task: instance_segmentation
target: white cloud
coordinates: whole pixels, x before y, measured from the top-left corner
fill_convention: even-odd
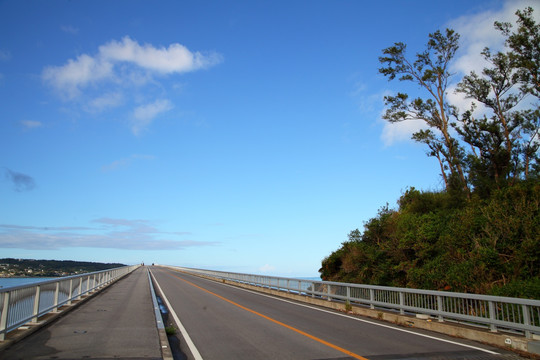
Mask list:
[[[113,63],[101,59],[97,59],[85,54],[77,57],[75,60],[69,59],[66,65],[62,66],[51,66],[47,67],[43,70],[42,77],[45,81],[49,83],[59,91],[61,95],[68,99],[72,99],[80,95],[82,89],[91,84],[96,83],[105,79],[112,78],[113,74]]]
[[[114,62],[123,62],[132,63],[144,69],[164,74],[173,73],[180,73],[192,71],[211,66],[221,61],[221,57],[216,54],[205,56],[198,52],[191,52],[184,46],[178,43],[171,44],[168,48],[163,47],[157,48],[149,44],[140,45],[135,41],[128,37],[124,37],[121,41],[112,41],[99,47],[99,52],[100,56]]]
[[[64,65],[44,67],[41,75],[44,82],[56,90],[63,100],[72,102],[73,106],[90,113],[97,113],[132,104],[148,103],[129,110],[124,109],[130,118],[130,126],[133,134],[138,135],[153,122],[156,117],[174,107],[167,99],[156,100],[152,103],[144,93],[155,93],[155,89],[159,90],[161,99],[166,97],[167,87],[161,82],[164,77],[198,70],[210,67],[222,61],[222,56],[216,53],[203,54],[199,52],[193,52],[179,43],[174,43],[166,47],[157,47],[150,44],[141,44],[127,36],[118,41],[113,40],[99,46],[96,54],[83,54],[68,60]],[[63,27],[63,31],[70,31],[71,27]],[[170,85],[174,88],[177,82]]]
[[[493,50],[501,50],[504,45],[504,37],[494,26],[495,21],[515,23],[517,18],[515,13],[518,9],[522,10],[529,6],[537,9],[538,1],[511,0],[505,2],[501,8],[497,10],[489,10],[471,15],[465,15],[449,22],[448,27],[452,28],[460,34],[460,49],[453,64],[452,69],[463,74],[467,74],[473,70],[480,74],[483,68],[486,64],[480,53],[486,46]],[[540,22],[540,11],[536,10],[533,14],[537,22]]]
[[[132,131],[135,135],[139,135],[144,129],[152,123],[157,116],[172,109],[173,107],[172,103],[166,99],[161,99],[149,104],[143,105],[138,107],[134,110],[132,124]]]
[[[513,23],[513,29],[516,30],[516,21],[517,17],[515,14],[517,10],[522,10],[529,6],[535,8],[537,3],[534,1],[506,1],[500,9],[494,10],[490,10],[470,15],[463,16],[451,21],[448,25],[460,34],[460,48],[456,55],[451,67],[451,71],[457,73],[456,82],[448,87],[448,94],[447,96],[449,103],[455,106],[462,112],[471,108],[472,100],[465,98],[464,94],[455,92],[457,82],[463,76],[468,74],[473,71],[480,75],[483,69],[490,66],[481,54],[484,48],[489,47],[493,52],[504,50],[504,46],[505,37],[494,27],[495,21]],[[473,115],[478,116],[486,112],[486,107],[478,103]],[[537,23],[540,22],[540,11],[537,10],[532,13]]]
[[[385,146],[390,146],[398,142],[411,140],[412,134],[422,129],[426,128],[424,121],[420,120],[408,120],[396,123],[391,123],[385,120],[383,130],[381,137]]]
[[[73,99],[81,94],[82,90],[92,84],[98,84],[108,81],[126,82],[131,83],[131,79],[151,78],[153,74],[163,75],[187,72],[209,67],[220,62],[222,58],[219,54],[212,53],[206,56],[198,52],[191,52],[184,46],[178,43],[171,44],[168,48],[163,47],[157,48],[149,44],[141,45],[129,37],[125,37],[120,41],[113,40],[99,47],[97,54],[93,56],[83,54],[74,59],[69,59],[65,65],[59,66],[48,66],[43,70],[42,75],[43,80],[57,89],[61,94],[69,99]]]

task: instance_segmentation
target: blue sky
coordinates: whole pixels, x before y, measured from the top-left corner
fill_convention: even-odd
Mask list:
[[[360,227],[388,202],[391,206],[409,186],[431,191],[443,188],[436,160],[427,158],[424,148],[408,139],[418,124],[410,123],[389,126],[382,121],[383,96],[400,90],[417,91],[415,87],[388,81],[378,73],[380,51],[398,41],[406,42],[411,54],[422,49],[430,32],[450,26],[462,34],[462,46],[454,66],[457,74],[478,64],[478,52],[485,46],[499,46],[502,38],[492,29],[493,20],[512,20],[515,10],[529,5],[538,8],[538,3],[517,1],[194,1],[0,1],[0,257],[55,259],[133,263],[143,262],[289,276],[316,276],[322,259],[347,239],[348,232]]]

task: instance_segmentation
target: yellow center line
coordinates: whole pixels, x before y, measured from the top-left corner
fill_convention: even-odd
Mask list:
[[[168,274],[179,279],[201,290],[219,298],[231,304],[251,313],[261,317],[274,323],[282,326],[295,332],[307,337],[320,343],[350,356],[356,359],[363,360],[368,360],[368,359],[331,343],[307,333],[294,327],[281,322],[258,312],[237,303],[222,296],[212,292],[193,283],[171,273]]]

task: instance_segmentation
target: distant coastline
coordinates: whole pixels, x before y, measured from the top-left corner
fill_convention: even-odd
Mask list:
[[[50,278],[74,275],[79,274],[104,270],[124,266],[124,264],[116,263],[103,263],[65,260],[45,260],[23,259],[4,258],[0,260],[0,278]]]

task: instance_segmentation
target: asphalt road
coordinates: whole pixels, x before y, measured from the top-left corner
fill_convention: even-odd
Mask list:
[[[153,266],[151,271],[169,303],[171,313],[175,313],[202,359],[368,359],[372,360],[401,359],[516,359],[515,355],[492,347],[425,331],[399,327],[386,323],[344,314],[299,303],[281,300],[267,295],[251,292],[228,285]]]

